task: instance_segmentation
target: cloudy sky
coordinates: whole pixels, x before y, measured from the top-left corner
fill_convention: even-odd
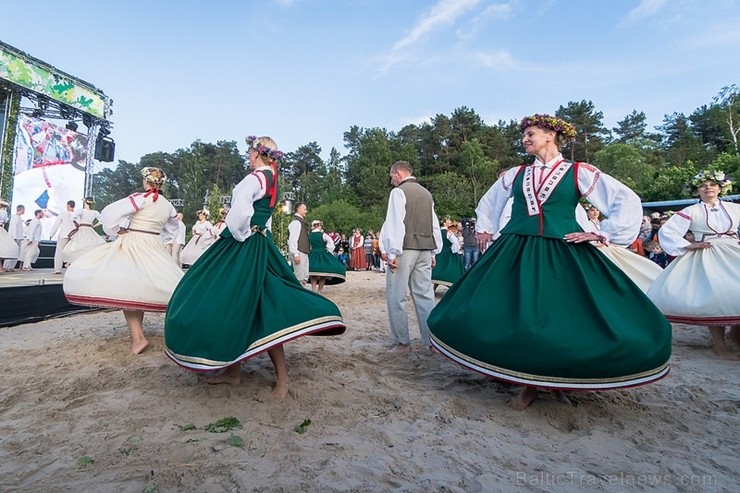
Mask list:
[[[646,112],[650,126],[659,125],[667,113],[689,113],[712,100],[723,87],[740,81],[740,2],[729,0],[402,0],[124,0],[1,1],[0,8],[4,20],[0,40],[98,87],[114,101],[112,119],[117,158],[136,163],[143,154],[189,147],[193,141],[235,140],[243,152],[245,135],[271,135],[286,152],[316,140],[326,157],[333,146],[344,155],[343,134],[352,125],[398,130],[408,123],[422,123],[437,114],[449,115],[462,105],[474,109],[489,125],[538,112],[553,112],[570,101],[591,100],[610,128],[634,110]]]

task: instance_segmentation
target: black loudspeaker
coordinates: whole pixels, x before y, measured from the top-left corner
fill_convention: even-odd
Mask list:
[[[115,142],[109,139],[100,139],[96,141],[94,157],[97,160],[103,162],[111,162],[114,160],[115,152]]]

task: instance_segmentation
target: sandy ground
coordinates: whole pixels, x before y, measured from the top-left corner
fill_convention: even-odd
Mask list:
[[[140,356],[130,356],[130,341],[122,312],[97,312],[0,329],[3,362],[0,392],[0,491],[197,492],[401,491],[450,492],[540,491],[740,491],[739,403],[740,363],[720,360],[711,352],[706,328],[675,325],[671,375],[657,383],[632,390],[570,394],[572,407],[553,401],[546,392],[524,412],[513,411],[504,404],[518,389],[481,377],[418,347],[418,330],[412,319],[415,350],[410,356],[387,352],[388,342],[383,273],[352,271],[346,284],[327,287],[324,293],[340,306],[349,330],[340,337],[305,337],[286,345],[292,395],[282,402],[271,398],[272,368],[266,354],[243,364],[241,386],[207,385],[200,376],[177,367],[163,354],[163,314],[146,314],[145,325],[152,346]],[[220,433],[207,431],[206,426],[226,417],[235,417],[243,427]],[[295,428],[309,418],[311,423],[298,432]]]

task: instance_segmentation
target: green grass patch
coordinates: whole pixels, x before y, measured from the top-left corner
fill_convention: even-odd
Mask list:
[[[91,456],[85,455],[78,458],[78,465],[82,466],[84,467],[95,463],[95,458]]]

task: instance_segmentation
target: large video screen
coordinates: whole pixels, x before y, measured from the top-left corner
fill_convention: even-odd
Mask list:
[[[44,210],[44,239],[47,239],[57,214],[66,209],[66,201],[75,200],[77,208],[81,207],[84,191],[85,169],[87,157],[87,136],[54,124],[41,119],[19,114],[15,151],[12,203],[10,214],[14,213],[16,205],[25,205],[24,219],[32,218],[35,210]]]

